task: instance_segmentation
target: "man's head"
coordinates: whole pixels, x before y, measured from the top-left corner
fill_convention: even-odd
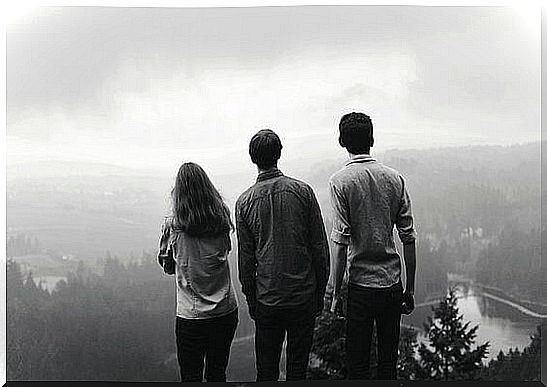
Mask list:
[[[280,157],[282,147],[280,139],[276,133],[269,129],[263,129],[256,133],[251,139],[249,146],[249,152],[252,162],[258,166],[261,170],[266,170],[277,166],[277,162]]]
[[[373,126],[370,117],[363,113],[352,112],[343,116],[340,121],[339,128],[339,142],[341,146],[347,149],[347,151],[353,154],[358,154],[369,153],[370,149],[374,145],[373,130]]]

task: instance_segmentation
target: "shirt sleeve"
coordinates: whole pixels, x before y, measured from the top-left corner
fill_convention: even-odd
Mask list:
[[[163,261],[168,258],[168,245],[170,234],[170,230],[168,218],[165,218],[161,225],[160,238],[157,258],[158,264],[163,267]]]
[[[323,298],[329,277],[330,265],[330,254],[327,237],[319,204],[313,191],[310,186],[309,190],[310,210],[309,224],[310,226],[310,247],[312,259],[312,263],[314,266],[317,285],[317,291],[321,299]]]
[[[230,233],[226,235],[226,247],[227,253],[231,252],[232,248],[232,243]]]
[[[330,192],[330,199],[333,212],[331,240],[338,244],[349,245],[351,237],[351,226],[349,220],[349,210],[347,201],[338,187],[331,181],[329,182]]]
[[[242,291],[246,298],[248,305],[252,307],[256,305],[256,278],[257,262],[255,252],[255,245],[254,236],[241,213],[241,205],[239,201],[236,204],[236,223],[238,251],[238,269],[239,279],[242,286]]]
[[[403,244],[408,244],[414,242],[416,239],[416,232],[414,226],[414,222],[411,207],[411,201],[406,186],[404,179],[401,176],[402,186],[402,193],[400,201],[400,205],[399,210],[397,215],[396,226],[398,233],[400,239]]]

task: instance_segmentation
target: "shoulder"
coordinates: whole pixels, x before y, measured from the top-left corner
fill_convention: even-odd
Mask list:
[[[349,166],[345,166],[340,169],[331,175],[329,179],[329,186],[339,186],[344,184],[345,182],[349,177],[350,172],[349,170]]]
[[[237,207],[247,200],[249,196],[251,196],[254,186],[254,185],[248,188],[242,193],[239,196],[236,201],[236,207]]]
[[[307,183],[302,180],[292,177],[288,176],[284,176],[281,180],[285,185],[287,188],[295,192],[303,194],[307,196],[311,195],[315,195],[312,187]]]
[[[376,165],[387,173],[389,173],[395,176],[399,176],[401,175],[396,169],[389,166],[381,162],[378,161],[377,160]]]
[[[174,224],[174,220],[172,216],[165,216],[162,221],[161,225],[161,229],[164,231],[168,231],[172,229]]]
[[[236,201],[235,206],[235,212],[236,216],[239,214],[240,210],[249,204],[253,196],[253,194],[255,190],[255,184],[246,189],[243,193],[240,194]]]
[[[304,189],[311,189],[311,188],[308,183],[307,183],[302,180],[289,176],[284,175],[281,180],[290,185]]]
[[[402,174],[400,172],[393,168],[381,163],[377,163],[378,167],[381,168],[382,172],[394,180],[398,181],[402,183],[404,182],[404,178]]]

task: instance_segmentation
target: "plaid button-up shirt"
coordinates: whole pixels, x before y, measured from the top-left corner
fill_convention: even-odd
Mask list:
[[[314,302],[320,309],[329,275],[329,255],[328,242],[320,209],[312,188],[304,182],[285,176],[277,168],[259,174],[256,184],[251,187],[238,198],[235,210],[238,241],[238,256],[239,276],[243,291],[250,307],[255,307],[257,302],[269,306],[289,307],[310,305]]]

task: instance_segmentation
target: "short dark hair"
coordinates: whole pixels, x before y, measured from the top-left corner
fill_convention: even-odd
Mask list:
[[[269,129],[263,129],[256,133],[251,139],[249,145],[249,152],[252,162],[260,168],[265,170],[276,166],[277,162],[280,157],[282,147],[280,139],[276,133]]]
[[[364,153],[370,150],[374,143],[373,132],[373,126],[370,117],[363,113],[351,112],[353,113],[345,114],[341,119],[339,125],[339,142],[341,146],[347,149],[350,153],[357,154]]]

